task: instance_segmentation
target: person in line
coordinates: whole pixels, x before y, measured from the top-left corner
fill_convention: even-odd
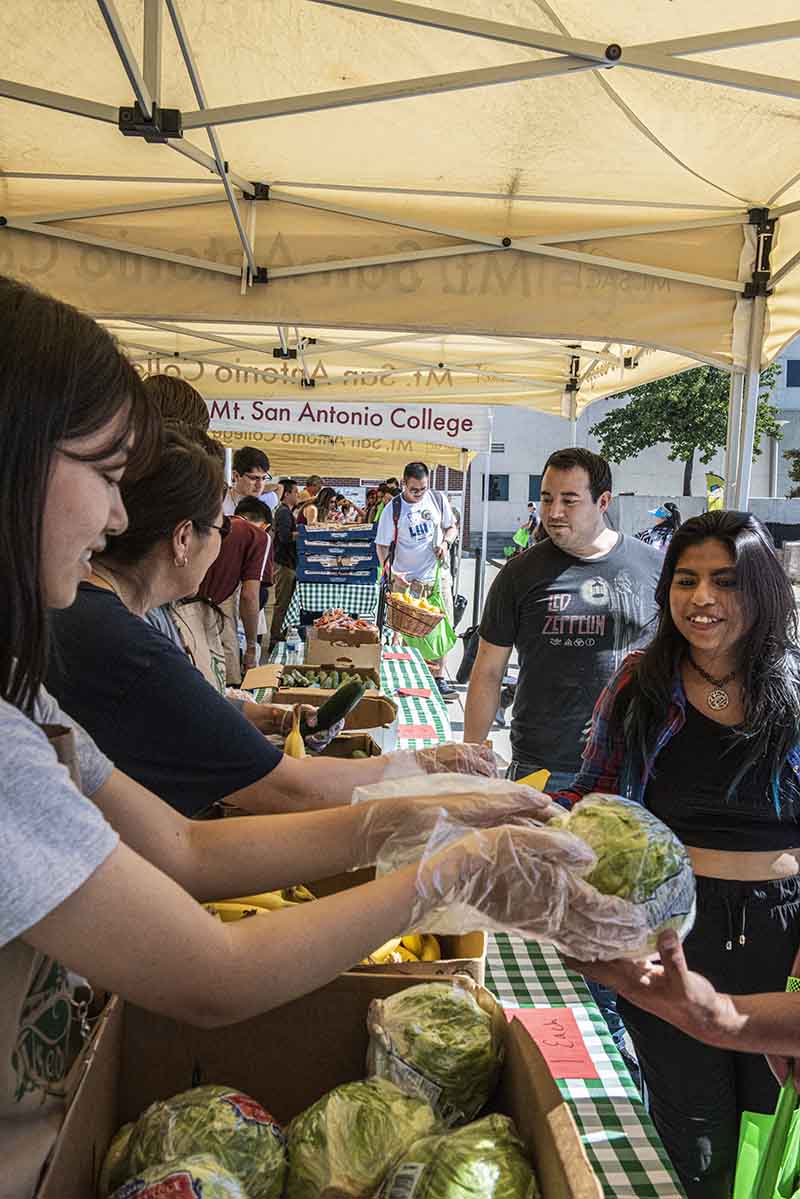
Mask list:
[[[367,489],[365,499],[365,511],[364,522],[368,524],[373,523],[378,502],[378,490],[375,486]]]
[[[411,462],[404,469],[402,493],[394,498],[381,515],[376,532],[376,549],[381,566],[390,568],[392,589],[403,590],[416,581],[431,587],[438,573],[439,587],[446,612],[451,624],[453,620],[452,582],[449,567],[449,547],[458,535],[449,501],[444,494],[431,489],[427,466],[420,462]],[[444,700],[454,700],[457,694],[445,677],[443,659],[426,663]]]
[[[599,699],[581,771],[559,798],[574,801],[590,791],[618,793],[640,802],[667,824],[687,847],[697,881],[697,918],[683,949],[690,969],[704,975],[716,990],[732,995],[781,991],[795,966],[800,936],[800,664],[794,596],[765,527],[750,513],[715,511],[685,521],[668,545],[656,597],[659,610],[657,633],[645,651],[628,657]],[[639,1004],[640,992],[634,989],[631,1000],[619,999],[619,1010],[634,1043],[647,1086],[651,1114],[690,1199],[730,1196],[742,1110],[773,1112],[778,1090],[765,1059],[752,1055],[750,1039],[709,1048],[668,1023]]]
[[[271,627],[271,648],[281,639],[287,611],[295,589],[297,561],[297,524],[294,514],[299,488],[295,479],[285,478],[280,481],[282,497],[274,516],[273,525],[275,572],[275,602],[273,619]]]
[[[246,496],[254,495],[274,511],[279,501],[279,485],[272,483],[270,473],[270,462],[268,457],[263,451],[251,446],[245,446],[236,450],[233,455],[232,484],[226,496],[224,504],[224,515],[233,516],[237,503]]]
[[[316,475],[309,475],[300,493],[298,500],[298,504],[305,504],[309,502],[313,502],[324,485],[324,482],[320,476]]]
[[[149,376],[142,382],[149,398],[158,408],[164,421],[181,423],[207,434],[210,426],[210,415],[209,410],[201,394],[190,384],[178,376],[163,373]]]
[[[266,540],[266,550],[263,562],[259,592],[259,610],[257,636],[259,647],[263,644],[268,648],[272,620],[274,615],[274,543],[272,535],[272,510],[255,497],[245,497],[237,506],[235,517],[246,520],[264,533]]]
[[[455,796],[444,805],[454,820],[479,826],[423,863],[413,863],[362,887],[260,919],[227,924],[211,919],[198,902],[309,881],[374,861],[395,829],[425,845],[443,802],[393,800],[288,816],[212,821],[188,821],[117,768],[42,686],[49,658],[47,610],[68,610],[107,537],[125,533],[127,519],[119,484],[148,466],[158,448],[157,415],[132,367],[107,332],[78,311],[11,280],[0,280],[4,335],[0,342],[0,440],[4,455],[0,494],[0,705],[0,975],[3,997],[0,1013],[0,1151],[5,1199],[31,1199],[65,1111],[73,1039],[80,1039],[68,972],[90,979],[97,988],[175,1020],[210,1027],[242,1021],[319,988],[393,936],[419,923],[446,901],[459,902],[472,879],[481,911],[489,920],[509,916],[532,935],[542,920],[553,878],[579,900],[571,870],[586,860],[579,841],[564,835],[544,850],[541,833],[501,824],[510,811]],[[590,902],[568,904],[568,929],[587,945],[586,957],[611,949],[606,928],[623,926],[629,947],[640,944],[643,928],[631,904],[593,896]],[[496,886],[485,862],[505,849],[529,876],[510,906],[507,886]],[[191,527],[179,533],[173,552],[210,554],[220,529]],[[527,811],[547,815],[533,792]],[[222,523],[221,492],[212,524]],[[530,903],[533,879],[542,902]],[[139,621],[152,638],[161,634]]]
[[[680,511],[674,503],[668,502],[652,510],[648,514],[656,518],[652,526],[635,534],[638,540],[664,551],[681,523]]]
[[[332,513],[336,494],[334,489],[328,486],[324,486],[320,490],[312,503],[304,507],[302,511],[302,522],[300,516],[297,517],[299,523],[304,523],[308,525],[329,523],[332,519]]]
[[[241,686],[243,674],[257,664],[259,623],[261,610],[261,586],[263,571],[268,559],[269,545],[262,523],[235,518],[223,513],[226,531],[217,554],[197,588],[198,594],[210,600],[219,608],[224,618],[222,641],[225,660],[227,686],[234,687]],[[243,627],[245,642],[244,654],[240,653],[239,622]],[[152,501],[156,508],[160,497],[156,494]],[[203,448],[215,450],[217,442]],[[254,494],[246,498],[260,502]],[[226,500],[234,493],[232,488],[227,494]]]
[[[469,681],[464,720],[464,740],[484,742],[500,705],[503,682],[512,650],[518,653],[519,671],[511,722],[512,760],[508,777],[519,779],[545,768],[551,773],[545,789],[554,793],[569,785],[577,772],[595,703],[603,688],[632,648],[646,640],[656,613],[655,592],[663,557],[654,549],[609,528],[604,517],[612,496],[612,475],[606,459],[583,448],[569,448],[554,452],[546,462],[542,479],[539,528],[548,536],[508,562],[491,586],[480,626],[479,648]],[[632,1075],[637,1078],[636,1065],[625,1047],[625,1029],[615,1012],[613,996],[594,984],[593,993]]]

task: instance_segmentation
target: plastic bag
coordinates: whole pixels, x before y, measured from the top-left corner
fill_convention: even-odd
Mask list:
[[[597,856],[597,865],[585,876],[586,881],[606,895],[615,895],[641,906],[645,912],[650,933],[646,952],[656,952],[658,933],[673,928],[683,940],[691,930],[695,915],[695,882],[690,860],[685,847],[668,827],[642,805],[619,796],[591,793],[572,808],[555,819],[552,826],[563,828],[588,844]]]
[[[504,1017],[497,1004],[466,978],[455,983],[428,983],[406,989],[383,1000],[372,1000],[368,1011],[367,1024],[370,1037],[367,1061],[368,1072],[390,1081],[407,1093],[426,1099],[445,1125],[464,1124],[478,1114],[494,1092],[503,1060]],[[485,1006],[478,1003],[479,993]]]

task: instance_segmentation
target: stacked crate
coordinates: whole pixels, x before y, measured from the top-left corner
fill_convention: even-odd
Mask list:
[[[326,525],[300,526],[298,530],[297,551],[297,582],[348,585],[364,585],[377,580],[378,562],[375,546],[375,524],[344,525]]]

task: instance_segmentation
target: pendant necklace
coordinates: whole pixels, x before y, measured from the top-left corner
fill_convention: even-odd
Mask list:
[[[722,711],[730,705],[730,698],[725,688],[735,677],[735,670],[721,679],[715,679],[697,664],[690,653],[688,657],[690,663],[695,670],[712,688],[706,696],[706,703],[712,711]]]

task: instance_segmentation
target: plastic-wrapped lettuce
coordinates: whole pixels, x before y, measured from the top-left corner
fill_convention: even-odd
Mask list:
[[[240,1181],[211,1155],[200,1154],[165,1163],[158,1163],[130,1177],[113,1195],[113,1199],[250,1199]]]
[[[438,1123],[431,1106],[422,1099],[406,1094],[391,1083],[381,1079],[373,1078],[364,1081],[347,1083],[334,1089],[292,1120],[288,1128],[289,1168],[285,1199],[371,1199],[394,1161],[417,1139],[436,1131]]]
[[[593,793],[586,796],[562,817],[552,819],[547,828],[561,827],[588,844],[597,856],[597,864],[585,877],[586,881],[605,894],[618,896],[644,906],[651,935],[644,949],[647,953],[655,950],[658,933],[673,927],[683,939],[692,930],[695,914],[695,879],[686,849],[669,828],[643,806],[619,796]]]
[[[406,989],[384,999],[371,1001],[367,1020],[370,1039],[368,1058],[368,1073],[391,1080],[409,1093],[422,1095],[429,1101],[445,1124],[465,1123],[476,1115],[488,1101],[495,1087],[502,1062],[503,1048],[497,1020],[479,1005],[475,997],[477,989],[466,981],[454,983],[428,983]]]
[[[534,1174],[512,1122],[508,1117],[494,1114],[443,1135],[424,1138],[412,1145],[387,1176],[379,1199],[516,1199],[539,1199],[539,1192]]]
[[[107,1199],[124,1181],[130,1177],[130,1171],[128,1167],[130,1138],[135,1124],[131,1122],[122,1126],[114,1136],[104,1159],[98,1179],[97,1186],[97,1199]]]
[[[286,1173],[286,1139],[282,1129],[268,1112],[256,1101],[230,1087],[205,1085],[180,1093],[167,1100],[154,1103],[144,1111],[135,1124],[129,1143],[129,1169],[131,1174],[159,1162],[166,1162],[196,1154],[209,1154],[241,1181],[247,1199],[281,1199]]]

